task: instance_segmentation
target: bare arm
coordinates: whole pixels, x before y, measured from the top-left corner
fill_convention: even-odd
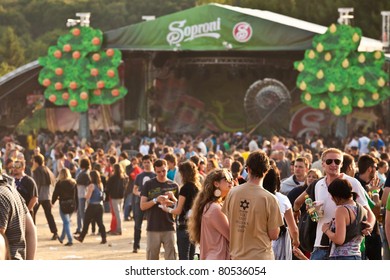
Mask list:
[[[29,212],[27,212],[26,217],[26,259],[29,260],[34,260],[37,248],[37,235],[36,226],[35,226],[32,218]]]
[[[269,229],[268,231],[268,235],[271,240],[275,240],[278,239],[280,231],[280,228],[278,227],[275,229]]]
[[[382,205],[386,206],[387,201],[390,190],[390,187],[385,187],[383,190],[382,199],[381,197],[382,203]]]
[[[293,242],[293,246],[295,247],[299,247],[300,244],[299,239],[299,235],[298,228],[295,221],[292,210],[291,208],[285,212],[284,217],[286,221],[288,228],[290,234]]]
[[[305,190],[300,196],[298,196],[294,202],[293,209],[292,208],[295,221],[298,221],[300,214],[300,209],[304,203],[305,199],[305,197],[307,194]]]
[[[179,195],[179,200],[178,200],[176,208],[172,209],[172,210],[165,205],[162,206],[162,209],[167,212],[171,211],[170,212],[171,214],[180,215],[182,212],[186,198],[185,196]]]
[[[141,196],[141,192],[139,191],[139,187],[136,185],[134,185],[133,192],[133,194],[137,196]]]
[[[379,195],[380,194],[376,193],[371,195],[373,196],[371,197],[375,204],[374,209],[373,207],[372,211],[374,214],[377,220],[380,216],[381,212],[381,201],[379,197]]]
[[[362,233],[365,235],[370,235],[373,230],[374,224],[375,226],[376,219],[374,214],[368,205],[364,206],[364,208],[367,212],[367,221],[365,223],[369,226],[363,230]]]
[[[148,197],[144,196],[141,196],[140,207],[142,211],[145,211],[151,208],[158,203],[162,204],[163,205],[168,204],[166,203],[171,204],[171,203],[167,197],[162,195],[161,195],[156,198],[156,202],[155,204],[154,199],[148,201]]]
[[[95,185],[92,184],[88,185],[87,190],[87,192],[85,196],[86,200],[89,200],[91,198],[93,190],[94,190],[94,186]]]
[[[230,239],[229,223],[227,218],[225,214],[219,209],[213,209],[213,217],[211,221],[211,223],[218,232],[228,240]]]
[[[376,174],[375,177],[371,180],[370,184],[371,198],[375,204],[374,208],[372,210],[375,215],[376,219],[377,219],[380,217],[381,213],[381,201],[379,196],[379,192],[381,189],[380,179],[379,179]]]
[[[295,211],[299,210],[301,208],[305,201],[305,197],[307,194],[305,190],[300,196],[298,196],[294,202],[293,209]]]
[[[1,233],[0,236],[0,261],[3,260],[9,260],[10,258],[9,254],[9,250],[5,235]]]
[[[30,200],[29,204],[27,206],[29,211],[32,212],[35,205],[36,204],[38,203],[38,197],[32,197]]]

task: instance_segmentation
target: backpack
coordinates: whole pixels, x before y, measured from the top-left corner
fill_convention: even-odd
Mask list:
[[[308,252],[312,252],[314,248],[314,245],[316,237],[317,222],[313,222],[310,217],[310,215],[306,212],[301,214],[298,225],[300,242],[300,246],[304,251]],[[312,190],[310,193],[307,193],[314,202],[315,198],[315,186],[319,180],[316,180],[310,185]],[[309,187],[305,190],[309,189]]]

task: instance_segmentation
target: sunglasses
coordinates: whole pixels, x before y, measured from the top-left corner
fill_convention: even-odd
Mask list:
[[[223,175],[224,175],[221,179],[221,180],[225,179],[228,183],[233,183],[233,177],[228,171],[224,170]]]
[[[331,165],[333,161],[336,165],[340,165],[341,164],[341,160],[339,159],[328,159],[324,161],[326,162],[325,163],[328,165]]]
[[[17,169],[22,168],[23,164],[22,166],[22,163],[14,163],[12,167]]]

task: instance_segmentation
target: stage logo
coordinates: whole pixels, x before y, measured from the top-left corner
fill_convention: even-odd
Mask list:
[[[192,25],[187,25],[186,27],[187,20],[175,21],[169,24],[168,28],[170,32],[168,34],[166,38],[167,42],[171,45],[179,44],[181,42],[191,41],[198,38],[204,37],[208,37],[212,38],[219,39],[221,35],[220,35],[219,31],[221,30],[221,19],[217,18],[215,21],[198,24]]]
[[[233,29],[233,36],[237,42],[243,43],[247,42],[251,39],[253,32],[252,28],[250,24],[245,22],[240,22],[235,25]]]

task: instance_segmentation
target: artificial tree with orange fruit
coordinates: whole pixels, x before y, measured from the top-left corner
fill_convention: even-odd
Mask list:
[[[340,25],[332,24],[324,34],[317,35],[313,38],[312,49],[306,50],[304,59],[294,63],[294,67],[300,72],[296,82],[298,88],[302,91],[301,98],[302,102],[314,108],[323,110],[329,108],[332,113],[337,116],[343,116],[351,113],[354,107],[361,108],[373,106],[378,104],[390,96],[390,88],[386,86],[388,79],[388,75],[383,69],[385,58],[382,51],[368,52],[359,52],[358,49],[362,35],[361,29],[347,25]]]
[[[78,26],[71,29],[69,33],[59,37],[56,46],[49,47],[47,56],[39,58],[39,62],[43,67],[39,75],[39,82],[46,88],[44,94],[46,99],[57,105],[67,105],[72,111],[81,112],[87,112],[90,105],[111,104],[122,98],[126,95],[127,91],[120,83],[118,72],[118,67],[121,62],[121,51],[113,49],[102,50],[101,47],[103,39],[103,35],[100,30],[85,26]]]

